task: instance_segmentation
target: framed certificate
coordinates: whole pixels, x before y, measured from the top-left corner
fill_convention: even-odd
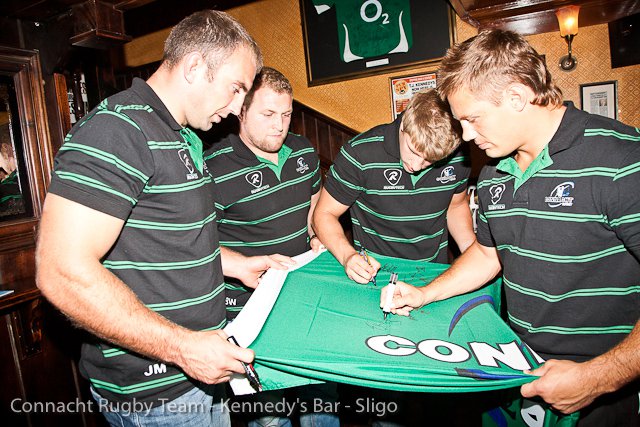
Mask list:
[[[395,77],[389,78],[391,101],[392,120],[395,120],[406,108],[414,94],[423,90],[436,87],[436,72],[423,74]]]
[[[617,98],[617,81],[606,81],[604,82],[592,83],[580,85],[580,95],[581,109],[593,114],[597,114],[617,120],[618,107]]]

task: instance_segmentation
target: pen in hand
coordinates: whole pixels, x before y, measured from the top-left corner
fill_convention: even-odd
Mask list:
[[[385,303],[383,308],[384,316],[384,320],[386,320],[387,316],[390,312],[394,293],[396,284],[398,277],[397,273],[392,273],[389,281],[386,296]]]
[[[359,254],[362,256],[369,266],[371,266],[371,265],[366,249],[362,248],[361,247]],[[375,274],[371,277],[370,282],[375,286],[377,286],[376,278]]]
[[[258,376],[257,372],[254,367],[251,363],[248,364],[244,362],[240,361],[242,365],[249,383],[253,389],[257,392],[261,392],[263,389]],[[238,342],[236,340],[234,336],[229,336],[228,341],[238,346]]]

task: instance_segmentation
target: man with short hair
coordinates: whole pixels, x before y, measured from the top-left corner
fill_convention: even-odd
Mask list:
[[[343,146],[330,170],[313,218],[315,231],[327,248],[344,267],[347,275],[356,282],[365,283],[370,281],[380,266],[375,259],[369,258],[370,265],[348,240],[338,220],[343,213],[349,210],[353,227],[353,243],[359,249],[365,249],[371,253],[408,259],[448,263],[447,249],[449,232],[463,253],[475,239],[469,206],[465,195],[470,168],[459,147],[461,138],[445,102],[441,101],[433,90],[415,94],[404,113],[392,123],[375,127],[357,136]]]
[[[94,398],[111,409],[103,414],[112,425],[145,425],[230,426],[229,414],[222,402],[214,404],[209,385],[228,381],[232,372],[244,373],[242,364],[253,361],[252,351],[231,345],[221,329],[225,324],[223,273],[241,279],[247,286],[256,286],[260,275],[269,267],[286,268],[271,257],[247,257],[229,251],[221,260],[212,192],[213,183],[202,157],[202,143],[188,126],[206,131],[229,114],[237,114],[263,60],[254,40],[239,23],[223,12],[208,10],[192,14],[174,27],[166,41],[163,62],[147,82],[135,78],[132,87],[105,100],[72,129],[56,158],[54,172],[43,212],[36,254],[37,284],[45,296],[73,321],[96,336],[83,345],[80,370],[89,381]]]
[[[247,256],[254,255],[279,254],[293,257],[312,249],[316,252],[321,246],[320,240],[313,234],[310,220],[318,198],[321,182],[318,157],[311,143],[305,137],[288,132],[292,114],[293,90],[285,76],[273,68],[265,67],[256,77],[253,85],[246,97],[239,118],[240,126],[239,135],[231,134],[205,153],[205,159],[215,182],[214,191],[218,220],[218,228],[223,252],[229,247]],[[335,383],[301,387],[294,390],[299,401],[305,401],[309,409],[317,407],[321,399],[336,403]],[[233,278],[226,278],[228,319],[233,320],[244,306],[252,291]],[[307,413],[300,416],[300,426],[339,426],[339,421],[335,414]],[[250,426],[282,426],[292,424],[285,414],[267,412],[248,422]],[[244,399],[275,405],[285,399],[284,389],[261,393]]]
[[[463,127],[463,139],[474,142],[492,158],[500,160],[483,167],[478,186],[479,205],[478,239],[446,272],[422,289],[399,283],[395,293],[393,312],[406,315],[414,308],[477,289],[502,271],[510,327],[547,362],[531,372],[541,378],[521,387],[522,397],[540,396],[555,409],[567,414],[580,410],[579,426],[638,426],[638,397],[640,369],[640,285],[640,199],[636,195],[640,182],[640,132],[615,120],[577,110],[573,105],[563,105],[561,91],[553,81],[543,59],[523,37],[507,30],[484,31],[448,50],[439,70],[439,92]],[[380,301],[385,302],[386,288]]]
[[[327,248],[343,266],[348,277],[359,283],[372,282],[380,266],[374,254],[431,262],[447,263],[449,231],[462,252],[475,240],[470,210],[466,195],[466,189],[470,168],[468,161],[459,148],[461,141],[458,125],[452,118],[446,103],[440,100],[435,91],[429,90],[414,95],[403,114],[392,123],[378,126],[353,138],[343,146],[330,169],[313,218],[314,229]],[[406,416],[405,402],[409,396],[395,391],[366,390],[355,392],[371,394],[373,399],[399,405],[399,410],[389,414],[385,420],[376,420],[375,426],[397,426]],[[353,229],[353,245],[347,238],[338,218],[349,209]],[[433,397],[428,405],[439,405]]]

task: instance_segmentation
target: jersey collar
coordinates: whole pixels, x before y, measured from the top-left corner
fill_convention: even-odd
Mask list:
[[[147,83],[147,82],[137,77],[133,79],[131,89],[147,104],[152,107],[155,113],[172,129],[176,131],[182,130],[183,128],[173,117],[164,103]]]
[[[399,134],[400,124],[401,124],[402,114],[398,118],[388,125],[384,126],[383,135],[384,139],[383,144],[385,150],[389,155],[398,160],[399,165],[400,163]]]

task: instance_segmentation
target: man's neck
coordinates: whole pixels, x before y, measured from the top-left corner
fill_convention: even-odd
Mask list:
[[[184,97],[184,90],[176,86],[176,79],[172,78],[172,74],[177,66],[172,70],[167,69],[165,65],[161,65],[159,69],[147,80],[147,83],[160,99],[177,123],[184,127],[188,124],[182,104]]]
[[[277,165],[278,165],[279,151],[274,153],[266,152],[259,149],[251,143],[249,137],[241,130],[238,136],[245,145],[250,150],[258,157],[265,159]]]
[[[529,166],[540,154],[553,138],[559,127],[567,107],[561,106],[557,108],[533,106],[529,117],[521,130],[526,139],[524,143],[518,148],[514,157],[520,169],[524,172]]]

